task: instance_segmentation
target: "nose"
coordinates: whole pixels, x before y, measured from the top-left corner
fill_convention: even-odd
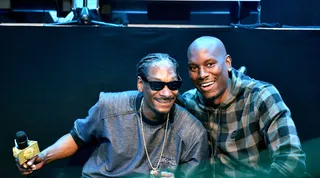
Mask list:
[[[165,86],[162,90],[161,89],[159,93],[161,96],[168,97],[172,96],[172,92],[167,86],[166,84]]]
[[[206,79],[204,78],[208,77],[208,73],[207,73],[206,69],[202,68],[199,68],[198,77],[200,79]]]

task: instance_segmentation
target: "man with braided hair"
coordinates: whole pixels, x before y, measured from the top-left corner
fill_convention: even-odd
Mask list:
[[[21,173],[27,175],[41,168],[44,164],[73,155],[78,149],[86,145],[96,143],[97,147],[83,168],[82,177],[195,177],[201,177],[206,171],[207,167],[208,150],[207,133],[201,122],[184,109],[175,103],[176,97],[182,82],[178,72],[178,62],[166,54],[156,53],[147,55],[137,64],[137,91],[129,91],[113,93],[100,93],[99,101],[90,109],[87,117],[83,119],[77,119],[74,123],[73,129],[67,134],[62,137],[55,143],[21,166],[18,166]]]

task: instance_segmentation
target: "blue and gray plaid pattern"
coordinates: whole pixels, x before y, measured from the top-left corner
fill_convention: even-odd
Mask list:
[[[230,93],[227,99],[216,108],[209,107],[205,102],[200,93],[195,88],[186,92],[182,95],[184,106],[201,121],[208,131],[209,138],[209,142],[211,149],[211,162],[213,170],[212,177],[261,177],[273,175],[279,175],[291,177],[301,177],[305,170],[305,154],[302,150],[299,138],[289,109],[285,104],[278,91],[273,85],[261,81],[255,80],[233,69]]]

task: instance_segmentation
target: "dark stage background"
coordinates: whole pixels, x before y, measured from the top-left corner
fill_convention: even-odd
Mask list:
[[[272,23],[280,23],[281,25],[300,26],[320,26],[320,10],[319,12],[320,4],[320,0],[280,0],[282,1],[276,0],[261,0],[262,9],[261,17],[263,22]]]
[[[320,135],[319,128],[320,120],[317,112],[320,95],[318,87],[320,36],[320,30],[267,30],[197,28],[130,28],[60,27],[9,27],[1,26],[0,31],[1,46],[0,81],[1,96],[0,109],[0,116],[1,120],[0,131],[1,144],[0,151],[0,161],[1,177],[6,178],[20,177],[15,165],[12,153],[14,142],[15,133],[20,130],[24,130],[28,135],[30,140],[38,140],[41,150],[52,144],[62,135],[69,132],[75,119],[85,117],[89,108],[96,102],[100,91],[119,91],[136,89],[136,75],[135,65],[145,55],[152,52],[165,52],[177,59],[181,67],[181,75],[184,81],[181,92],[193,87],[188,78],[186,52],[188,46],[195,38],[205,35],[215,35],[224,41],[229,54],[233,57],[233,67],[246,66],[251,77],[269,82],[275,85],[282,95],[284,100],[291,109],[304,148],[307,153],[307,163],[308,169],[315,177],[320,176],[318,166],[320,158],[317,149],[319,145],[317,139]],[[57,161],[44,167],[36,173],[34,177],[58,178],[63,177],[80,177],[82,165],[86,160],[89,150],[82,150],[69,159]]]

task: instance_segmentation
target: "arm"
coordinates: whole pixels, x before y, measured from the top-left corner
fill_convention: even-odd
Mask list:
[[[78,149],[78,147],[71,135],[72,134],[67,134],[63,136],[57,141],[55,143],[44,150],[35,157],[22,165],[22,167],[18,166],[19,169],[22,174],[27,175],[31,173],[32,173],[32,171],[40,169],[43,165],[51,162],[55,160],[62,159],[70,156],[74,154]]]
[[[302,149],[301,144],[293,120],[292,120],[290,111],[284,103],[277,89],[271,85],[270,85],[262,89],[255,104],[258,116],[260,119],[260,126],[264,139],[269,151],[272,161],[269,172],[273,177],[302,177],[305,171],[305,154]]]
[[[55,160],[62,159],[70,156],[74,154],[78,149],[86,144],[95,143],[97,140],[99,132],[100,133],[99,129],[100,115],[101,111],[99,106],[99,102],[93,106],[89,109],[88,116],[84,119],[77,119],[74,124],[74,128],[72,129],[70,133],[63,136],[57,141],[52,145],[44,150],[39,154],[21,166],[17,164],[19,170],[22,174],[27,175],[31,173],[35,170],[40,169],[43,165],[51,162]]]
[[[187,145],[185,152],[182,155],[182,162],[179,163],[179,167],[177,175],[177,177],[186,177],[190,178],[197,177],[197,178],[206,177],[205,175],[209,173],[209,149],[206,130],[203,128],[202,132],[200,134],[195,132],[194,133],[192,137],[196,137],[196,139],[191,139],[187,142],[191,145]],[[192,128],[189,130],[193,130]]]
[[[62,159],[73,155],[78,149],[78,147],[71,135],[70,133],[63,136],[55,143],[51,146],[41,152],[42,158],[44,162],[45,163],[49,163],[55,160]]]

